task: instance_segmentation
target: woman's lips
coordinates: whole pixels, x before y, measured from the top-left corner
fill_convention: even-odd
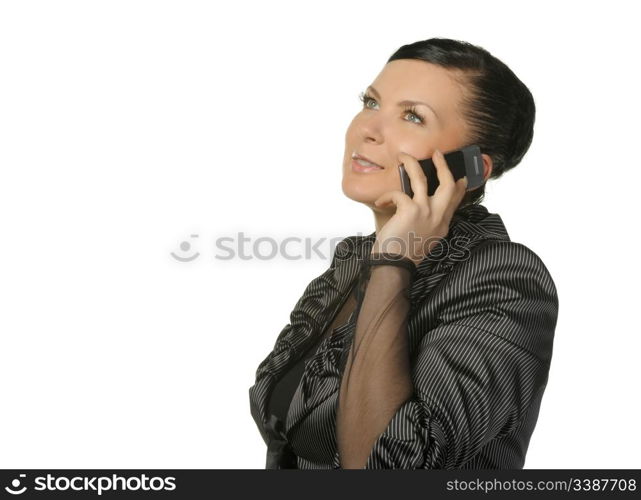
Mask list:
[[[361,165],[356,159],[352,159],[352,169],[354,172],[363,173],[367,173],[381,171],[383,170],[383,167],[365,166]]]

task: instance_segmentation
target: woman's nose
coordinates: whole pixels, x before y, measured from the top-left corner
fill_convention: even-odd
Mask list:
[[[370,117],[361,120],[358,128],[359,134],[363,140],[367,141],[380,143],[383,139],[383,134],[381,124],[376,117]]]

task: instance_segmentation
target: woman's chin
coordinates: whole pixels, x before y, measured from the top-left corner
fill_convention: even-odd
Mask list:
[[[342,184],[342,190],[345,196],[354,201],[366,204],[374,207],[374,203],[379,196],[366,186],[361,185],[364,183],[345,182],[345,179]]]

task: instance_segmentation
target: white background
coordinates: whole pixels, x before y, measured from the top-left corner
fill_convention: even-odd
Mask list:
[[[488,187],[485,206],[502,217],[513,240],[526,244],[544,260],[558,288],[560,307],[551,372],[524,468],[639,468],[639,350],[638,261],[639,113],[638,32],[631,2],[555,2],[526,9],[520,2],[349,1],[344,3],[133,1],[2,2],[0,9],[0,379],[3,403],[0,415],[0,468],[264,468],[266,448],[250,415],[248,395],[258,363],[266,356],[307,284],[329,266],[328,258],[218,261],[215,239],[223,236],[334,238],[374,231],[372,211],[342,195],[340,182],[345,129],[361,105],[357,95],[375,78],[389,56],[401,45],[433,37],[456,38],[482,46],[506,63],[531,88],[537,107],[534,141],[522,164]],[[170,257],[187,240],[201,256],[186,264]]]

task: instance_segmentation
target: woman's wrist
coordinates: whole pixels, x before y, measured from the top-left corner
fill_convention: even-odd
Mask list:
[[[366,263],[370,268],[374,268],[378,266],[394,266],[408,270],[409,281],[413,282],[417,273],[417,264],[410,258],[400,254],[385,252],[371,252],[366,259]]]

